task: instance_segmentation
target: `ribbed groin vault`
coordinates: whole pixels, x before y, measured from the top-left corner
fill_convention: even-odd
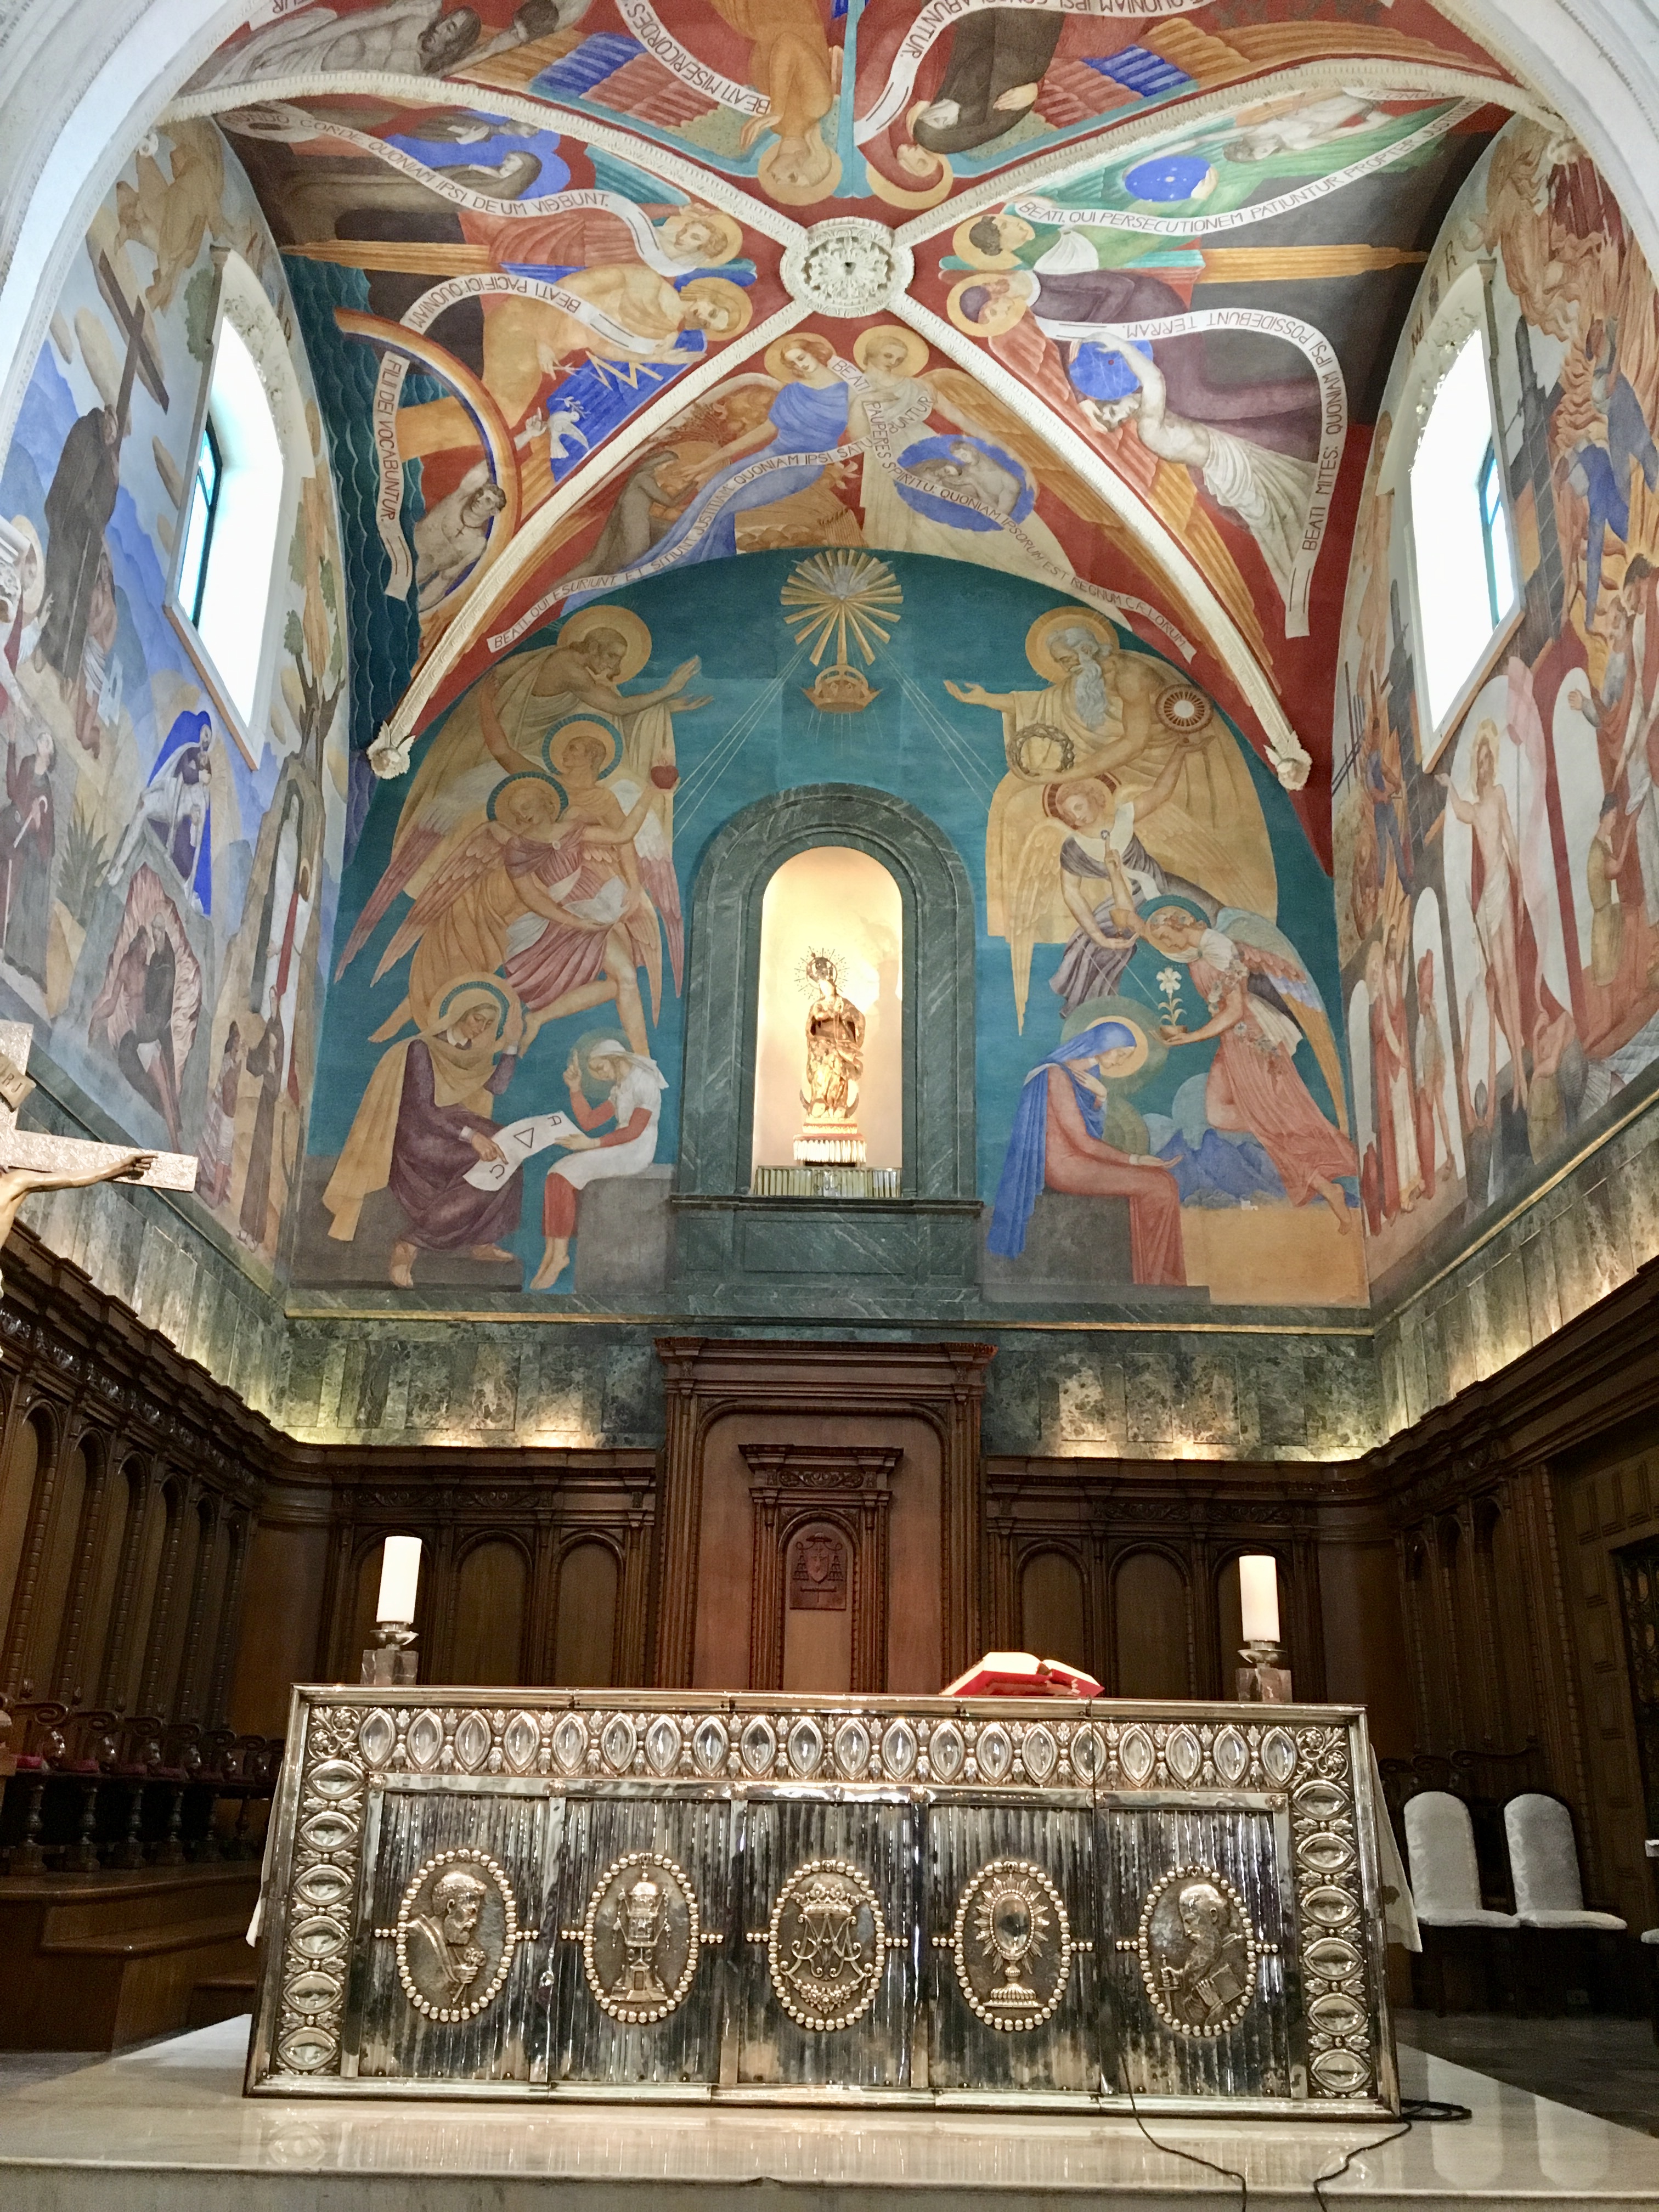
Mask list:
[[[16,1750],[132,1783],[5,1799],[11,1875],[198,1865],[239,1913],[293,1680],[356,1678],[388,1534],[420,1536],[422,1666],[451,1682],[932,1690],[987,1646],[1053,1651],[1123,1694],[1221,1696],[1233,1683],[1241,1554],[1273,1555],[1298,1690],[1366,1704],[1379,1751],[1496,1804],[1524,1783],[1572,1807],[1587,1890],[1640,1929],[1656,1917],[1642,1844],[1659,1817],[1656,1635],[1659,1014],[1659,40],[1642,5],[1147,0],[1140,10],[880,0],[347,0],[284,9],[25,0],[0,27],[0,1048],[5,1144],[38,1176],[7,1244],[0,1320],[0,1677]],[[825,1453],[822,1525],[785,1510]],[[217,1810],[157,1776],[224,1774]]]

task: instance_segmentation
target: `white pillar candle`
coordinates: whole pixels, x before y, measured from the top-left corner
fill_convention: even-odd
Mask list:
[[[422,1554],[422,1540],[408,1536],[392,1536],[386,1539],[376,1616],[378,1622],[413,1623]]]
[[[1280,1635],[1276,1562],[1270,1555],[1242,1556],[1238,1561],[1243,1638],[1245,1643],[1279,1644]]]

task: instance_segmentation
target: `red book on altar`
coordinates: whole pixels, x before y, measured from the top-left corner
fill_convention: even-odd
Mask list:
[[[1060,1697],[1085,1699],[1103,1697],[1103,1686],[1088,1674],[1054,1659],[1042,1659],[1028,1652],[988,1651],[940,1693],[946,1697]]]

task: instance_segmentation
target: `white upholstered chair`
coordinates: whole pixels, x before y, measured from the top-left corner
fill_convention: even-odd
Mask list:
[[[1613,1914],[1586,1910],[1571,1814],[1560,1801],[1535,1792],[1513,1797],[1504,1808],[1504,1822],[1519,1923],[1524,1928],[1624,1932],[1628,1923]]]
[[[1420,1926],[1507,1929],[1517,1926],[1517,1917],[1483,1906],[1471,1819],[1468,1806],[1457,1797],[1443,1791],[1424,1791],[1408,1799],[1403,1809],[1413,1893]]]

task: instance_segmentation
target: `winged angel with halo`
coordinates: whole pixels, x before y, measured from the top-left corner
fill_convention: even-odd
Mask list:
[[[1124,538],[1121,517],[1022,418],[966,372],[945,363],[925,368],[929,349],[915,331],[885,323],[861,331],[852,350],[862,379],[854,389],[849,428],[864,444],[861,496],[865,543],[886,550],[945,556],[1027,575],[1070,574],[1074,561],[1035,509],[1036,492],[1048,490],[1090,528],[1118,543]]]
[[[1218,909],[1194,885],[1180,886],[1135,864],[1146,855],[1138,846],[1124,852],[1121,817],[1103,844],[1108,896],[1089,918],[1093,927],[1075,936],[1054,979],[1074,1016],[1079,1000],[1114,994],[1140,941],[1168,964],[1158,971],[1162,1038],[1168,1048],[1213,1042],[1214,1050],[1204,1081],[1204,1116],[1209,1127],[1225,1135],[1254,1137],[1268,1155],[1292,1206],[1322,1197],[1346,1234],[1349,1206],[1338,1179],[1357,1174],[1357,1158],[1347,1132],[1342,1075],[1334,1034],[1321,994],[1299,953],[1282,931],[1260,914],[1226,906]],[[1304,1036],[1325,1080],[1337,1119],[1334,1127],[1322,1112],[1295,1063]],[[1209,1018],[1189,1030],[1179,1018],[1181,969],[1188,969]]]
[[[1328,1016],[1307,968],[1285,934],[1257,915],[1224,908],[1212,927],[1182,905],[1169,903],[1134,917],[1134,929],[1167,958],[1187,965],[1208,1007],[1209,1019],[1191,1030],[1177,1022],[1163,1024],[1164,1042],[1172,1047],[1216,1040],[1205,1086],[1205,1115],[1211,1127],[1225,1133],[1253,1135],[1269,1155],[1291,1206],[1303,1206],[1316,1194],[1328,1206],[1342,1233],[1347,1233],[1349,1205],[1337,1179],[1358,1175],[1358,1158],[1347,1131],[1340,1069]],[[1335,1127],[1322,1113],[1295,1065],[1297,1045],[1305,1034],[1325,1079],[1338,1119]]]
[[[1039,616],[1026,633],[1026,654],[1042,687],[994,694],[973,683],[946,682],[957,701],[1000,713],[1007,769],[988,810],[986,857],[988,929],[1010,945],[1017,1016],[1023,1030],[1035,945],[1104,936],[1087,901],[1108,878],[1108,843],[1149,893],[1171,890],[1195,896],[1212,917],[1227,906],[1272,919],[1277,913],[1277,873],[1261,800],[1240,749],[1200,690],[1150,653],[1126,650],[1114,625],[1091,608],[1062,605]]]
[[[685,692],[700,664],[688,659],[659,687],[630,694],[620,689],[649,660],[651,634],[631,611],[598,604],[568,620],[552,647],[518,656],[474,686],[451,713],[422,762],[399,817],[388,865],[347,941],[336,973],[343,973],[401,895],[411,902],[376,967],[376,982],[411,951],[406,999],[374,1034],[380,1042],[412,1019],[422,1027],[456,975],[501,973],[521,996],[527,1034],[559,1018],[612,1000],[632,1051],[649,1052],[638,969],[648,976],[653,1022],[660,1012],[664,935],[677,992],[683,973],[684,920],[672,861],[673,715],[708,703]]]

